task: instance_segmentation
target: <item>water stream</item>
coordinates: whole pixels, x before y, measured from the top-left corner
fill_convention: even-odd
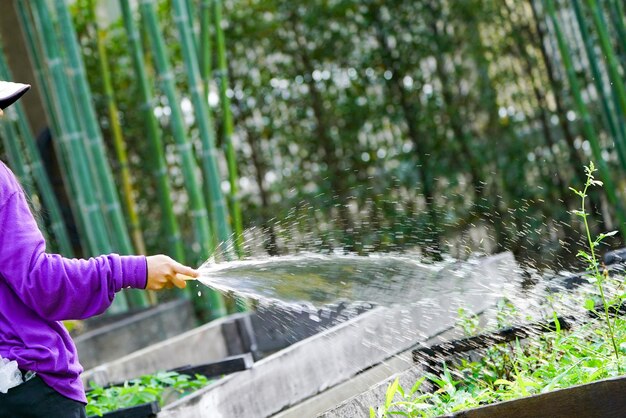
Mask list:
[[[319,306],[341,301],[356,302],[369,302],[379,305],[387,306],[412,303],[432,296],[444,297],[456,289],[455,283],[462,279],[472,265],[472,261],[461,262],[448,260],[433,264],[425,264],[408,255],[371,255],[367,256],[347,255],[328,255],[308,253],[304,254],[219,263],[207,262],[200,267],[201,275],[199,282],[223,292],[230,292],[260,301],[267,300],[294,303],[304,302]]]

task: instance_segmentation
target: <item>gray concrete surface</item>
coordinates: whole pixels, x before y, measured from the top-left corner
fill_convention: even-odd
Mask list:
[[[220,360],[231,355],[243,353],[236,349],[232,349],[237,343],[233,342],[230,330],[238,318],[248,314],[239,314],[214,321],[158,343],[150,345],[129,354],[86,371],[81,375],[86,388],[91,381],[103,385],[113,382],[120,382],[160,370],[167,370],[186,365],[195,365]]]
[[[296,418],[311,417],[333,409],[338,405],[342,404],[348,400],[352,401],[351,405],[346,405],[347,409],[354,411],[367,411],[371,405],[376,407],[377,403],[369,403],[373,400],[379,400],[377,396],[358,397],[363,393],[368,393],[374,388],[374,395],[379,395],[379,388],[383,389],[382,393],[384,397],[389,379],[415,367],[412,357],[412,348],[396,355],[371,368],[364,371],[344,382],[328,389],[288,409],[273,416],[273,418]],[[455,327],[450,329],[439,335],[428,340],[424,344],[428,346],[464,336],[462,331]],[[400,379],[404,387],[412,387],[415,381],[411,379],[417,374],[407,374]],[[361,413],[350,416],[370,416]],[[420,367],[417,372],[422,372]],[[380,381],[385,383],[379,385]]]
[[[190,302],[186,300],[175,300],[155,307],[105,325],[79,335],[73,339],[77,347],[81,363],[86,370],[101,364],[118,359],[152,344],[169,338],[194,328],[196,324],[194,313]]]

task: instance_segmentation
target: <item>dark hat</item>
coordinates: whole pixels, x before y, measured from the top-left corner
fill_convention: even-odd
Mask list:
[[[0,109],[5,109],[16,101],[29,90],[31,86],[26,84],[16,83],[4,81],[0,81]]]

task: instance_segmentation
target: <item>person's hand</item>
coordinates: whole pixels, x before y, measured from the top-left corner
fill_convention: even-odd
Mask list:
[[[175,286],[182,289],[186,287],[186,280],[197,278],[200,273],[196,270],[179,263],[165,255],[147,256],[147,279],[146,290],[154,290],[169,289]]]

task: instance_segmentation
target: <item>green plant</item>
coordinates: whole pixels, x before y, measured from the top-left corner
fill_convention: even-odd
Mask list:
[[[463,331],[465,336],[470,336],[475,335],[478,329],[479,323],[478,315],[472,314],[465,309],[461,307],[457,311],[458,317],[457,322],[457,326],[460,326]]]
[[[606,237],[616,235],[617,231],[599,234],[596,239],[592,239],[585,205],[589,187],[594,186],[602,186],[602,182],[595,180],[593,174],[596,170],[592,161],[589,166],[585,167],[586,177],[585,185],[582,191],[571,188],[569,188],[581,198],[581,209],[573,211],[574,214],[582,218],[589,247],[589,253],[582,250],[578,250],[578,257],[587,263],[591,271],[588,277],[589,281],[596,284],[604,311],[604,318],[610,340],[613,346],[616,366],[619,374],[619,353],[618,344],[615,336],[614,325],[616,318],[612,319],[609,312],[614,303],[607,298],[604,285],[609,273],[605,268],[604,273],[600,273],[600,267],[596,253],[596,249]],[[593,300],[588,299],[584,306],[588,309],[593,310],[595,306]]]
[[[204,376],[196,374],[195,377],[174,372],[160,372],[153,374],[146,375],[126,382],[120,386],[103,387],[91,382],[91,390],[87,392],[88,403],[86,409],[88,415],[96,415],[101,416],[105,413],[119,409],[156,401],[163,405],[169,393],[175,393],[178,398],[208,385],[211,381]]]
[[[562,330],[556,320],[556,331],[544,333],[526,340],[497,345],[484,350],[480,359],[473,361],[466,359],[442,365],[442,372],[437,375],[427,374],[418,380],[409,391],[404,390],[397,379],[388,385],[384,404],[370,410],[370,417],[380,418],[398,415],[409,417],[433,417],[479,406],[586,383],[615,375],[615,370],[606,366],[613,355],[613,349],[603,333],[599,332],[596,322],[590,322],[571,331]],[[626,336],[626,321],[619,317],[615,326],[617,340]]]

